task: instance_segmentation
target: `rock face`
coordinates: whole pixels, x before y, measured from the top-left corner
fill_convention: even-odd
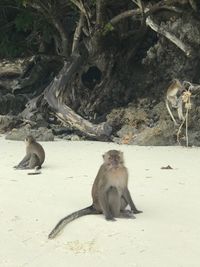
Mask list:
[[[37,141],[52,141],[54,140],[54,136],[52,132],[52,130],[42,127],[41,127],[37,129],[31,129],[30,127],[26,126],[19,129],[14,129],[6,135],[6,139],[13,140],[17,140],[24,141],[26,136],[31,134]]]
[[[149,99],[143,99],[137,107],[134,105],[124,109],[120,108],[119,110],[116,109],[107,116],[108,121],[113,127],[118,130],[113,138],[113,141],[121,144],[140,145],[160,146],[165,145],[186,145],[186,141],[185,122],[181,128],[181,123],[177,126],[175,126],[170,117],[168,113],[165,105],[163,101],[159,102],[158,104],[153,107]],[[194,99],[192,104],[192,108],[189,112],[188,119],[188,140],[190,146],[200,146],[200,133],[199,129],[200,125],[200,110],[198,106],[199,100],[198,94]],[[172,109],[173,114],[177,119],[177,111]]]
[[[152,146],[172,145],[176,144],[176,141],[175,136],[172,131],[168,131],[170,130],[166,122],[162,122],[160,123],[154,127],[150,128],[151,127],[146,127],[145,129],[140,132],[136,133],[129,139],[127,139],[128,134],[123,135],[121,139],[122,140],[121,143],[125,143],[134,145],[138,145],[147,146],[145,145]],[[123,130],[123,129],[124,128],[120,129]]]
[[[100,40],[104,34],[92,34],[93,39],[96,35],[96,40],[88,38],[83,42],[84,46],[80,46],[81,53],[74,53],[72,57],[65,59],[56,57],[41,55],[31,57],[27,60],[5,61],[0,62],[0,114],[19,115],[22,110],[21,115],[23,123],[19,126],[11,116],[0,117],[0,131],[7,131],[15,127],[22,127],[19,131],[15,129],[6,136],[10,139],[23,140],[28,133],[33,134],[38,140],[53,140],[53,134],[49,128],[53,129],[53,123],[57,126],[69,124],[74,129],[67,134],[62,129],[52,132],[68,140],[78,140],[80,131],[91,138],[105,135],[109,139],[112,131],[111,140],[123,144],[146,145],[174,145],[178,144],[185,145],[186,137],[185,123],[180,129],[181,121],[179,126],[175,127],[165,107],[164,98],[168,84],[172,79],[177,78],[182,82],[186,80],[190,82],[200,84],[200,57],[199,53],[200,39],[200,22],[199,17],[200,5],[198,0],[182,1],[172,1],[161,1],[155,9],[146,16],[145,23],[149,26],[147,31],[140,27],[138,19],[134,20],[134,16],[127,20],[120,21],[121,25],[113,28]],[[192,108],[189,112],[188,121],[188,131],[189,145],[200,146],[200,92],[195,92],[192,96]],[[122,11],[124,16],[123,0],[115,6],[114,16]],[[158,1],[143,1],[145,6],[144,11],[150,10]],[[32,128],[23,126],[28,122]],[[177,111],[173,110],[174,115],[177,119]],[[79,130],[76,136],[75,128]]]
[[[16,126],[20,121],[20,120],[17,116],[1,115],[0,116],[0,132],[3,133],[4,133],[10,130]]]

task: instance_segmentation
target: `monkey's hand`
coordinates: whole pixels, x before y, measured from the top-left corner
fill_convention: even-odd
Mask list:
[[[18,165],[12,167],[15,169],[19,168],[18,167]]]

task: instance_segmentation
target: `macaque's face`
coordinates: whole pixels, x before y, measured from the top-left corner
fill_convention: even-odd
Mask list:
[[[121,164],[123,164],[123,153],[121,151],[115,150],[111,150],[107,152],[103,155],[104,163],[110,166],[116,167],[120,165]]]

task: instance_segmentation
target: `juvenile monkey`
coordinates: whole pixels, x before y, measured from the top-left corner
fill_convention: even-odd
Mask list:
[[[44,161],[45,157],[45,153],[43,147],[33,138],[34,137],[30,135],[25,138],[26,148],[26,154],[25,156],[20,163],[16,166],[13,167],[16,169],[38,169],[36,170],[40,169]],[[36,173],[28,173],[31,174],[39,174],[39,172],[34,172]]]
[[[124,165],[123,152],[116,150],[110,150],[103,155],[104,161],[99,170],[93,184],[92,190],[92,194],[93,204],[90,206],[75,212],[61,219],[49,235],[49,239],[53,238],[70,222],[82,216],[92,214],[104,214],[106,220],[110,220],[114,221],[116,217],[117,218],[123,217],[128,218],[134,218],[133,213],[137,214],[142,212],[137,209],[131,197],[130,193],[128,189],[128,173],[127,169]],[[128,204],[132,210],[125,210]]]
[[[182,98],[181,93],[185,90],[183,86],[178,79],[174,79],[170,85],[167,90],[165,101],[166,106],[169,113],[175,125],[177,126],[178,124],[173,115],[170,109],[169,104],[169,102],[172,106],[172,107],[176,108],[178,113],[178,117],[180,120],[184,120],[185,119],[183,114],[182,105]],[[180,96],[179,97],[176,95],[180,94]]]

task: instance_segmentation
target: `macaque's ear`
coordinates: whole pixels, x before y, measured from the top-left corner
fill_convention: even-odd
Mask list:
[[[107,152],[102,155],[104,162],[107,162],[108,158],[108,153]]]

